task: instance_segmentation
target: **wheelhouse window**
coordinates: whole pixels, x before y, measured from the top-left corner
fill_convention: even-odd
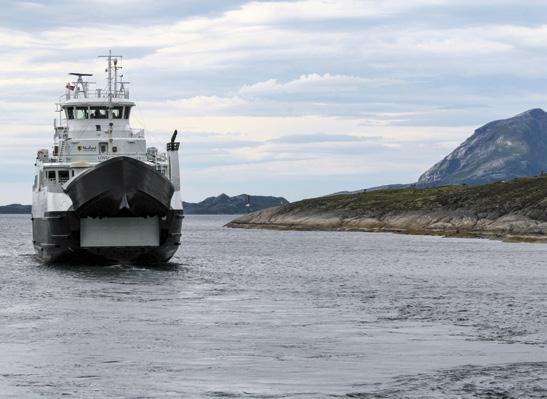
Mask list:
[[[66,109],[65,107],[66,118],[69,119],[74,119],[74,108],[72,107],[67,107]]]
[[[89,111],[87,107],[75,107],[75,119],[79,120],[88,119],[89,115]]]
[[[109,119],[109,108],[102,106],[94,106],[86,107],[81,106],[77,107],[66,107],[65,109],[66,119],[75,119],[79,120],[88,119]],[[124,106],[115,106],[110,109],[112,119],[129,119],[131,110],[130,106],[122,107]]]
[[[49,181],[56,182],[56,171],[54,170],[50,170],[48,171],[47,172],[47,178]]]
[[[90,107],[89,114],[90,118],[95,119],[107,119],[108,117],[108,109],[107,107],[103,107],[93,106],[94,107]]]
[[[123,107],[112,107],[111,111],[112,113],[112,118],[115,119],[121,119],[123,114]]]
[[[59,181],[60,183],[64,183],[68,181],[70,177],[69,176],[69,171],[67,170],[60,170],[58,171]]]

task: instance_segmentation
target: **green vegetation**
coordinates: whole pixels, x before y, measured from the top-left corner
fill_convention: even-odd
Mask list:
[[[493,218],[507,214],[516,213],[541,221],[547,221],[547,175],[535,177],[521,178],[510,181],[478,186],[456,185],[425,189],[410,188],[397,190],[380,190],[356,194],[340,195],[308,199],[290,204],[282,208],[284,214],[309,210],[325,212],[341,210],[345,213],[373,217],[378,217],[390,212],[406,211],[453,210],[465,209],[474,213],[480,217]]]

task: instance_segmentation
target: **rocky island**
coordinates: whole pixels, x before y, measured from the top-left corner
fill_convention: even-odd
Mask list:
[[[478,186],[456,185],[425,189],[411,188],[396,190],[380,190],[355,194],[331,196],[309,199],[244,215],[228,223],[227,227],[244,228],[260,228],[286,230],[325,230],[389,232],[467,237],[479,237],[519,241],[547,242],[547,174],[536,177],[521,178],[511,181]]]
[[[376,231],[470,237],[481,237],[516,240],[547,242],[547,177],[544,173],[547,169],[547,113],[540,109],[532,109],[508,119],[491,122],[476,130],[473,135],[446,157],[423,174],[415,184],[391,185],[305,200],[245,215],[229,223],[229,227],[250,228]]]

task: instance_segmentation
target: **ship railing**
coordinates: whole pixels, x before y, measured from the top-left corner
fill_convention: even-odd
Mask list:
[[[108,99],[109,95],[108,90],[98,88],[93,90],[88,90],[68,89],[64,95],[60,96],[60,100],[63,101],[74,99]],[[118,98],[125,99],[129,99],[129,90],[125,89],[120,90],[112,91],[112,98],[114,99]]]

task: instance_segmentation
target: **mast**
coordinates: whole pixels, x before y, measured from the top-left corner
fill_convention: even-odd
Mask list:
[[[109,118],[111,118],[112,100],[113,95],[112,88],[112,83],[113,79],[112,74],[112,68],[113,70],[112,64],[114,64],[115,73],[114,73],[116,81],[114,86],[117,86],[117,69],[119,69],[117,66],[118,59],[122,59],[122,56],[115,55],[113,56],[110,48],[108,55],[103,56],[99,56],[99,58],[108,58],[107,64],[107,68],[106,72],[108,72],[108,91],[109,113]],[[113,88],[116,90],[116,87]]]

